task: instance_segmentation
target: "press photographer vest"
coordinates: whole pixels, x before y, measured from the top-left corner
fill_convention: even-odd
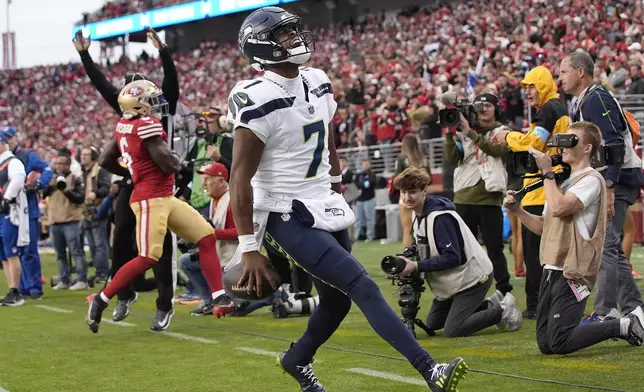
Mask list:
[[[494,268],[487,254],[459,215],[453,210],[432,211],[425,219],[418,218],[414,212],[413,228],[417,244],[419,237],[427,238],[430,253],[427,259],[439,254],[433,234],[434,228],[434,221],[437,216],[444,214],[449,214],[457,221],[461,235],[463,239],[466,262],[453,268],[445,270],[425,273],[425,277],[436,298],[441,301],[446,300],[463,291],[489,279]]]
[[[557,218],[552,215],[553,208],[547,207],[540,244],[540,259],[541,265],[551,265],[563,269],[564,278],[587,285],[592,291],[601,264],[607,224],[606,188],[604,178],[595,170],[591,170],[576,177],[570,183],[571,187],[586,176],[593,176],[599,179],[601,184],[600,208],[595,228],[590,239],[586,240],[578,234],[573,214],[562,218]]]
[[[485,184],[485,190],[488,192],[505,192],[507,187],[507,173],[502,158],[490,156],[480,149],[472,139],[464,135],[456,135],[455,138],[461,143],[463,150],[463,158],[454,171],[454,192],[477,185],[482,179]],[[496,128],[478,136],[489,140],[494,133]]]

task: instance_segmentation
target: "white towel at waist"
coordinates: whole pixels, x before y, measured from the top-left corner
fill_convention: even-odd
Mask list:
[[[10,209],[9,216],[11,223],[18,227],[18,235],[17,246],[19,247],[28,246],[30,242],[29,221],[28,206],[27,198],[24,191],[21,191],[16,198],[17,202],[10,205]]]

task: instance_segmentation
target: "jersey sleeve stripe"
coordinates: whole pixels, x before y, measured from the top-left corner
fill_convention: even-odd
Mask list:
[[[140,134],[145,134],[149,132],[163,131],[163,127],[159,126],[153,128],[151,128],[144,130],[140,130],[140,128],[137,132],[137,134],[142,135]]]
[[[138,134],[139,138],[144,139],[156,136],[160,136],[164,133],[161,131],[156,131],[158,132],[154,132],[143,134]]]
[[[290,97],[286,98],[280,98],[269,101],[258,107],[254,109],[245,111],[241,114],[240,121],[243,124],[248,124],[250,121],[264,117],[277,110],[293,107],[292,106],[296,97]]]
[[[244,87],[243,88],[243,89],[247,89],[254,86],[259,84],[262,83],[262,80],[257,80],[253,82]]]
[[[333,94],[333,90],[331,84],[329,83],[325,83],[312,90],[310,92],[318,98],[320,98],[327,94]]]
[[[142,131],[144,130],[160,126],[162,125],[158,123],[153,123],[153,124],[141,126],[137,129],[140,131]]]

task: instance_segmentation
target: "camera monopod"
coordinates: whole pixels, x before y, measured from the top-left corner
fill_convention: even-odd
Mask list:
[[[524,179],[538,178],[538,180],[532,182],[514,193],[512,194],[519,205],[524,196],[528,193],[543,187],[544,183],[544,177],[540,174],[533,175],[523,176]],[[562,171],[555,171],[555,181],[558,183],[564,180],[569,177],[570,173],[570,168],[566,165],[562,165]]]

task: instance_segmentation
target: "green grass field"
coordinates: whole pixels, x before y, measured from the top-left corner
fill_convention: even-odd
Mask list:
[[[124,325],[116,325],[103,322],[99,334],[91,334],[84,320],[86,311],[85,298],[90,292],[55,292],[47,287],[43,301],[32,301],[19,308],[0,307],[0,392],[77,391],[297,391],[297,385],[276,367],[273,353],[281,351],[301,335],[308,318],[274,319],[266,307],[244,318],[189,317],[191,307],[179,305],[168,333],[152,333],[148,329],[155,311],[155,293],[143,293]],[[447,339],[442,336],[428,337],[419,330],[419,341],[440,361],[447,361],[463,355],[472,371],[460,385],[460,391],[581,391],[587,388],[543,382],[547,380],[597,387],[601,390],[644,391],[644,348],[631,347],[624,341],[609,341],[568,356],[544,356],[538,351],[535,335],[535,322],[527,320],[520,331],[512,333],[491,328],[469,338]],[[314,371],[329,391],[352,392],[394,391],[401,392],[426,390],[414,369],[374,333],[355,305],[349,315],[332,339],[317,353]],[[398,250],[400,245],[384,244],[356,244],[354,253],[379,285],[388,301],[397,308],[395,291],[379,268],[381,258]],[[57,273],[53,256],[47,255],[42,257],[45,276]],[[640,247],[633,251],[633,264],[644,272],[644,253]],[[512,279],[517,297],[524,305],[523,280]],[[425,318],[431,298],[429,290],[422,297],[421,319]],[[111,320],[112,303],[104,319]],[[0,285],[5,290],[6,284],[2,275]]]

